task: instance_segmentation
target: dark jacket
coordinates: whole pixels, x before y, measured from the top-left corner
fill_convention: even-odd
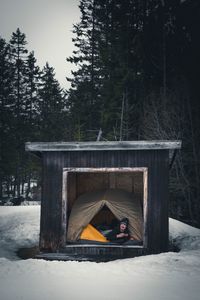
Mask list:
[[[117,235],[121,233],[119,226],[115,228],[112,231],[106,235],[106,238],[110,241],[112,242],[123,243],[130,239],[128,228],[122,233],[124,233],[128,234],[128,237],[118,238]]]

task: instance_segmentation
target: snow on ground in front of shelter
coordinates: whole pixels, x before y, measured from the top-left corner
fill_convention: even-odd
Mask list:
[[[39,224],[40,206],[33,206],[5,207],[0,207],[0,300],[7,300],[80,300],[89,299],[96,300],[100,299],[115,300],[121,299],[130,300],[200,300],[200,230],[187,225],[176,220],[170,219],[170,239],[180,247],[181,251],[178,253],[171,252],[167,253],[113,261],[106,263],[82,262],[77,262],[71,261],[67,262],[38,260],[34,259],[22,260],[16,257],[15,251],[21,247],[30,247],[38,244],[39,232]]]

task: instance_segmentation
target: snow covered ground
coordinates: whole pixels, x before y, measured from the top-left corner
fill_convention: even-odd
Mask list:
[[[0,207],[0,300],[82,300],[86,299],[99,300],[119,300],[123,299],[128,300],[200,300],[200,230],[187,225],[170,218],[170,239],[182,249],[179,253],[167,253],[114,261],[106,263],[80,262],[65,262],[37,260],[31,259],[25,260],[21,260],[16,256],[15,251],[21,247],[30,247],[38,244],[39,230],[39,222],[40,206],[25,206],[11,207]]]

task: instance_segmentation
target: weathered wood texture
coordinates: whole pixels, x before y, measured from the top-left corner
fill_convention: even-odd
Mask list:
[[[146,245],[148,253],[158,253],[168,250],[168,187],[169,165],[169,154],[168,150],[124,150],[122,151],[87,151],[47,152],[43,152],[43,162],[44,168],[43,179],[43,191],[41,213],[41,224],[40,247],[44,249],[57,249],[65,243],[66,229],[66,204],[62,197],[62,174],[63,168],[98,168],[129,167],[148,167],[147,208],[145,234]]]
[[[79,246],[67,247],[60,249],[59,253],[41,253],[36,255],[36,258],[50,260],[55,260],[68,261],[72,260],[81,261],[86,261],[105,262],[118,259],[126,258],[135,257],[148,254],[147,249],[146,249],[142,247],[123,247],[117,246],[115,247],[111,246],[107,247],[103,246],[93,247],[89,246]]]
[[[42,194],[41,209],[40,232],[40,249],[46,249],[53,250],[57,249],[62,246],[66,243],[66,218],[67,208],[65,199],[63,199],[62,194],[62,188],[63,162],[62,158],[58,152],[51,153],[51,154],[46,153],[43,157],[43,171]]]
[[[181,149],[181,141],[177,140],[171,140],[173,141],[168,140],[166,141],[156,140],[150,141],[124,141],[118,142],[114,141],[106,142],[99,141],[101,142],[27,142],[25,146],[26,151],[32,151],[36,152],[45,151],[96,151],[102,150],[104,151],[123,150],[146,150],[169,149]]]

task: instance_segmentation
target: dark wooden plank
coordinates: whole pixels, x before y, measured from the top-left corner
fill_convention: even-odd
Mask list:
[[[43,156],[43,184],[42,191],[41,214],[40,239],[40,249],[47,249],[52,250],[57,249],[66,242],[66,205],[65,200],[62,196],[62,174],[63,164],[62,155],[57,153],[46,153]]]
[[[168,249],[168,195],[168,155],[167,150],[157,152],[155,151],[152,156],[149,160],[148,181],[148,214],[147,218],[148,242],[148,248],[151,253],[157,253],[169,250]]]
[[[75,246],[70,248],[66,247],[64,248],[59,250],[59,252],[53,253],[46,253],[44,252],[36,255],[35,258],[40,259],[53,260],[70,261],[68,260],[82,261],[86,261],[105,262],[114,260],[119,259],[134,257],[135,257],[148,254],[148,253],[147,249],[140,247],[125,247],[121,246],[117,247],[106,247],[100,246],[102,247],[95,247],[87,246],[77,247]]]

